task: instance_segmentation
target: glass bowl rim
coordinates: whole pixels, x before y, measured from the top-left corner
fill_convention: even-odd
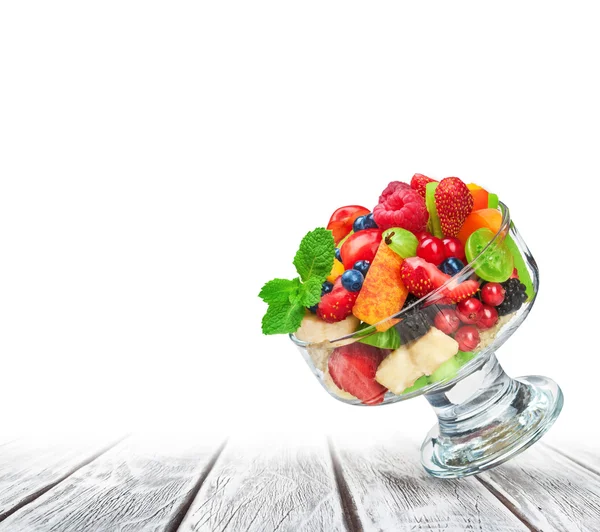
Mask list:
[[[348,342],[348,340],[358,340],[369,337],[372,334],[378,332],[377,327],[381,324],[389,321],[393,319],[400,319],[409,311],[415,307],[429,301],[434,302],[440,300],[439,295],[444,288],[450,284],[455,278],[464,278],[474,273],[473,263],[474,265],[497,240],[501,234],[508,234],[511,222],[510,211],[507,205],[500,201],[498,201],[502,216],[500,227],[489,242],[473,260],[467,263],[462,270],[454,275],[441,286],[397,313],[387,317],[374,324],[341,337],[327,341],[331,344],[336,344],[339,342]],[[295,337],[295,333],[290,333],[288,337],[299,347],[322,346],[327,340],[319,342],[304,342]]]

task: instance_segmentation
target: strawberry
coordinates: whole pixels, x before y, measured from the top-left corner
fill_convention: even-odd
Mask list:
[[[350,292],[342,286],[341,277],[338,277],[335,281],[332,290],[328,293],[323,295],[317,307],[317,316],[328,323],[338,322],[343,320],[352,313],[352,308],[360,292]]]
[[[374,405],[382,402],[387,389],[375,380],[377,368],[387,353],[376,347],[360,343],[355,343],[337,348],[333,351],[328,361],[328,369],[333,381],[338,387],[354,396],[365,404]]]
[[[404,284],[410,293],[420,298],[425,296],[435,289],[426,270],[422,266],[418,265],[413,266],[409,260],[410,259],[405,259],[400,267],[401,278]]]
[[[442,231],[445,237],[455,237],[459,232],[467,216],[472,212],[474,200],[468,188],[463,181],[456,177],[448,177],[441,180],[435,191],[435,201],[437,212],[440,222]]]
[[[417,192],[425,199],[426,195],[426,184],[430,182],[434,182],[437,181],[424,175],[416,173],[413,176],[411,180],[410,187]]]
[[[418,297],[423,297],[444,284],[450,280],[452,277],[440,271],[435,265],[430,263],[419,257],[411,257],[404,260],[401,267],[401,277],[407,288],[413,294]],[[476,293],[479,288],[479,283],[475,280],[468,280],[458,283],[456,280],[449,283],[440,294],[440,298],[446,298],[456,303],[470,297]],[[442,304],[438,300],[437,304]]]

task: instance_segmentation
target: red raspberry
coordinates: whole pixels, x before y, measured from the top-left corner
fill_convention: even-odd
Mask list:
[[[424,200],[419,194],[404,183],[394,182],[389,185],[384,191],[380,198],[380,202],[373,210],[373,217],[379,228],[386,229],[393,227],[400,227],[412,232],[424,231],[426,227],[429,216]],[[395,185],[394,191],[390,191],[391,185]]]

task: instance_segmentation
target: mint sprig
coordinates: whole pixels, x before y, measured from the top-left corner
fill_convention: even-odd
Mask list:
[[[321,286],[331,271],[334,259],[335,245],[331,231],[322,228],[318,228],[305,235],[295,256],[293,262],[299,276],[291,280],[277,278],[265,283],[258,296],[270,306],[262,320],[262,330],[264,334],[280,334],[293,333],[298,329],[305,314],[305,309],[318,303],[321,298]]]

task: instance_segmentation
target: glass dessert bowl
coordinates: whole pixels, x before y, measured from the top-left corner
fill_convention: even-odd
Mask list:
[[[511,221],[509,209],[500,202],[502,218],[499,230],[478,243],[477,255],[441,286],[423,297],[410,296],[401,311],[371,326],[364,324],[351,334],[344,334],[344,322],[339,326],[340,336],[333,339],[324,338],[315,341],[315,331],[306,332],[312,321],[308,320],[289,338],[296,344],[312,371],[330,395],[347,404],[372,406],[389,404],[424,395],[435,411],[439,421],[426,437],[421,449],[422,464],[429,474],[438,477],[461,477],[477,473],[500,464],[529,447],[548,430],[561,411],[563,398],[560,388],[549,378],[538,376],[511,378],[505,374],[495,355],[498,349],[524,321],[535,301],[539,284],[538,268],[529,250]],[[506,253],[512,254],[519,276],[500,283],[482,280],[480,276],[488,267],[493,271]],[[456,304],[450,296],[476,282],[477,294]],[[376,373],[376,379],[365,380],[352,364],[370,365]],[[359,398],[346,392],[348,379]],[[351,314],[347,320],[355,320],[354,329],[359,323]],[[302,341],[309,336],[312,341]]]

